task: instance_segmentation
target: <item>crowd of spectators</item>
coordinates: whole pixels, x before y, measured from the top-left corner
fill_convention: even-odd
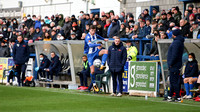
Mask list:
[[[77,18],[74,14],[71,17],[65,16],[65,18],[63,14],[55,14],[50,17],[46,16],[43,19],[39,14],[38,16],[34,15],[28,15],[19,20],[15,18],[0,18],[0,43],[6,43],[4,44],[0,45],[4,47],[6,46],[10,48],[14,45],[10,44],[15,42],[17,38],[17,35],[22,35],[25,41],[31,43],[35,41],[67,40],[84,40],[85,37],[89,30],[90,25],[96,25],[96,33],[101,36],[105,38],[112,38],[115,36],[122,38],[134,39],[137,38],[141,39],[144,38],[153,38],[153,42],[155,46],[145,54],[154,55],[158,54],[156,46],[158,39],[172,39],[172,27],[176,26],[180,27],[182,34],[185,38],[198,39],[200,38],[200,7],[195,7],[189,4],[185,12],[181,12],[177,6],[173,7],[169,10],[163,10],[159,11],[157,8],[153,8],[151,17],[149,14],[149,10],[145,8],[138,18],[134,18],[134,15],[131,13],[126,13],[122,11],[120,15],[115,15],[114,11],[112,10],[106,13],[101,11],[101,16],[98,14],[87,14],[80,10],[80,14]],[[4,56],[8,56],[6,52]],[[10,49],[11,53],[13,51]]]

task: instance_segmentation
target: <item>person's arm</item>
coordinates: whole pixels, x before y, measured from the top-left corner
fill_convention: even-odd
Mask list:
[[[89,47],[96,47],[102,45],[100,44],[95,44],[91,43],[91,38],[88,36],[86,36],[86,43],[87,43]]]
[[[9,57],[10,55],[10,50],[8,46],[7,48],[5,57]]]
[[[13,53],[12,54],[14,62],[16,61],[16,43],[13,48]]]
[[[25,62],[28,62],[29,61],[30,53],[29,47],[27,43],[26,45],[26,57]]]
[[[129,53],[128,57],[131,56],[132,58],[132,59],[137,56],[137,52],[138,53],[136,46],[135,49],[133,46],[130,51],[130,55]]]
[[[145,33],[146,35],[145,30],[145,29],[144,27],[141,31],[140,29],[140,33],[138,34],[137,38],[140,38],[141,39],[146,36]],[[143,30],[145,32],[141,32]]]
[[[189,72],[187,76],[191,77],[196,76],[198,75],[196,74],[195,74],[197,70],[198,72],[198,65],[196,64],[194,64],[191,71]]]
[[[51,63],[53,64],[49,69],[50,72],[51,70],[56,68],[57,67],[59,63],[59,59],[57,59],[53,62],[55,63]]]
[[[108,67],[110,63],[111,51],[109,46],[108,53],[107,61]]]
[[[127,56],[127,51],[125,47],[124,48],[123,50],[122,53],[123,51],[122,56],[122,65],[124,66],[126,64]]]
[[[179,46],[177,42],[175,43],[173,43],[173,47],[171,49],[172,54],[170,63],[170,67],[171,67],[175,64],[177,59],[179,58],[178,55],[181,48],[180,49],[180,44]]]

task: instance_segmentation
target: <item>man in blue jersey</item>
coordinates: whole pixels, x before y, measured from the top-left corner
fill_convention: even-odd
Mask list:
[[[95,70],[95,66],[94,68],[93,61],[94,61],[96,57],[101,56],[102,56],[102,61],[100,69],[101,70],[105,69],[105,63],[107,59],[108,54],[108,50],[102,49],[103,50],[98,49],[98,46],[101,46],[101,44],[97,44],[97,39],[102,39],[100,40],[108,41],[108,39],[104,39],[104,38],[96,34],[96,27],[92,25],[91,24],[89,32],[86,36],[85,39],[84,54],[87,54],[89,64],[90,68],[90,72],[91,78],[93,74],[94,76]],[[96,81],[92,80],[93,83],[96,83],[94,82]]]

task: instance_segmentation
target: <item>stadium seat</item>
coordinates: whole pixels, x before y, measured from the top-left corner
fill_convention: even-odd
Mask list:
[[[97,74],[96,76],[96,80],[95,81],[99,89],[100,87],[101,89],[102,84],[103,85],[105,94],[106,92],[106,85],[109,93],[109,85],[108,85],[111,74],[111,72],[109,70],[107,71],[103,74]],[[106,79],[107,80],[103,80],[104,76]]]

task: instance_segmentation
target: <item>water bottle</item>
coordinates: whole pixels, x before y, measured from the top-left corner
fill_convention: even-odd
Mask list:
[[[146,93],[145,98],[145,100],[148,100],[148,95]]]

